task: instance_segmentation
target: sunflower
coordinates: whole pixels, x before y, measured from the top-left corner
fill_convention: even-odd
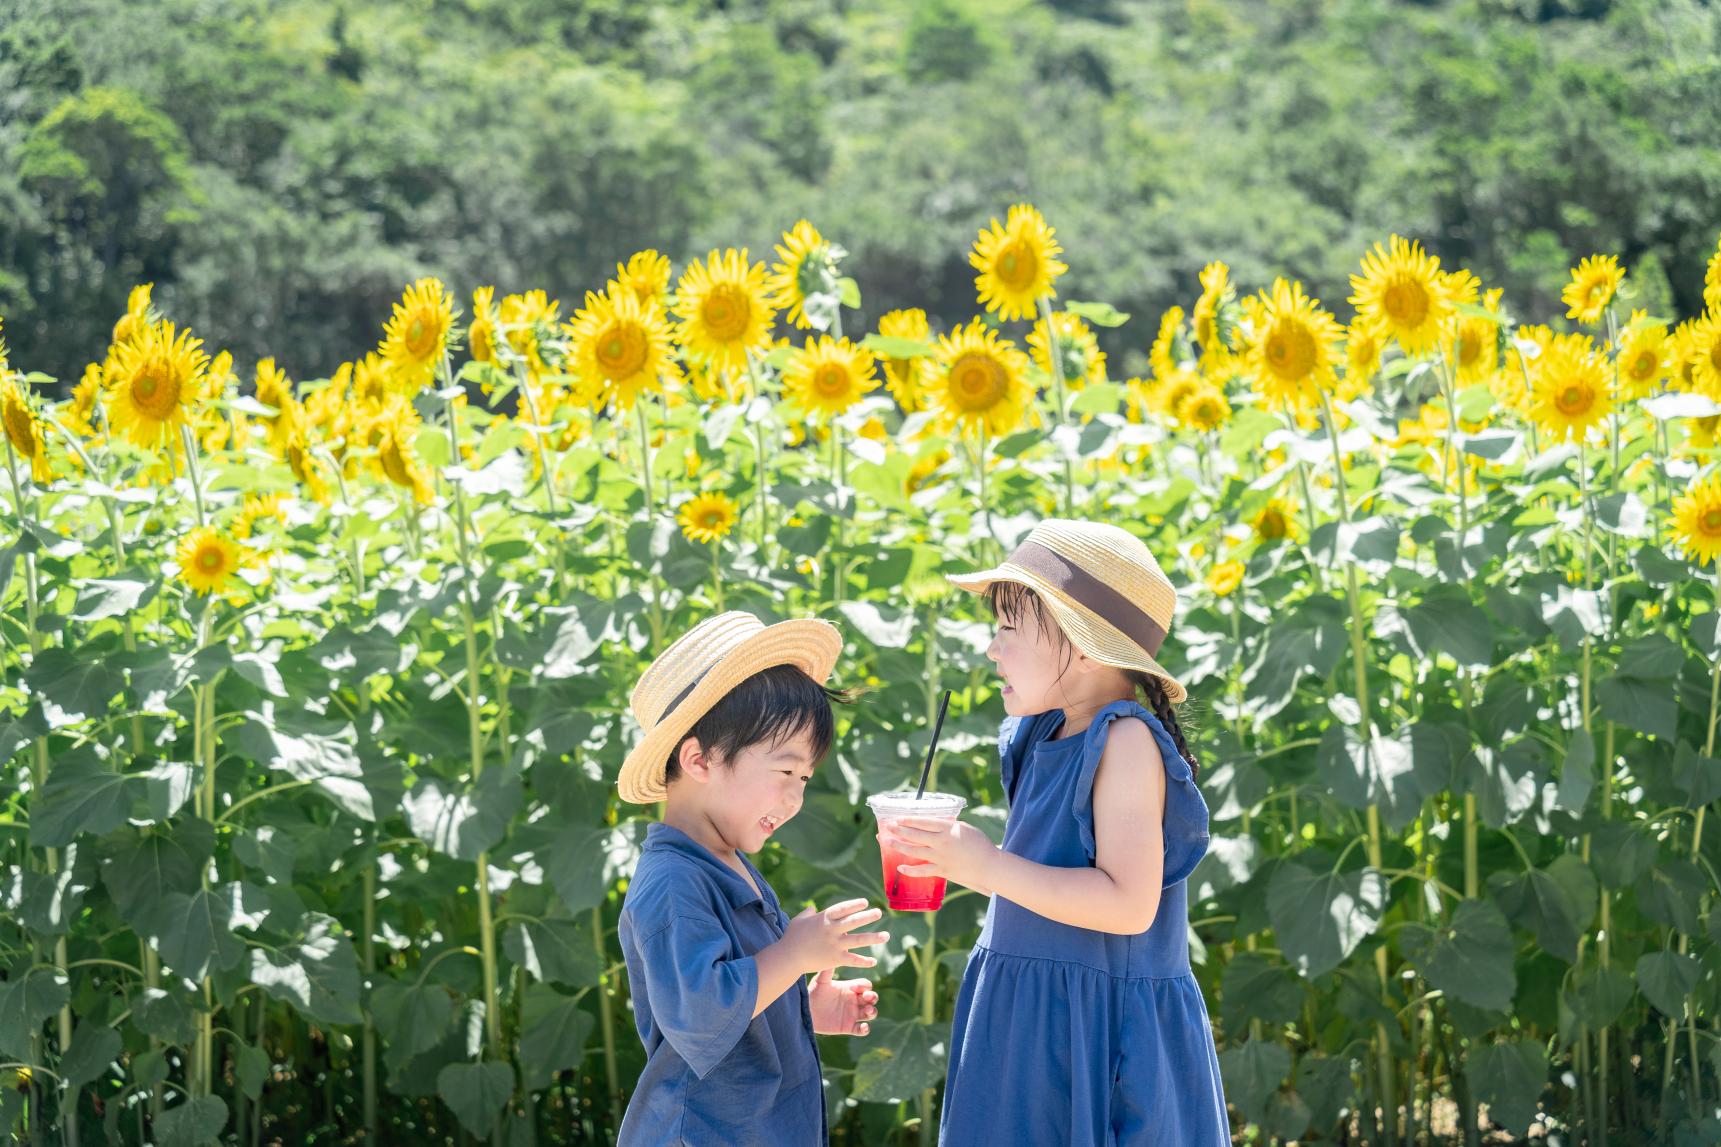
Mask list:
[[[1706,265],[1704,293],[1705,307],[1712,311],[1721,311],[1721,239],[1718,239],[1716,251],[1712,254]]]
[[[635,253],[624,263],[617,263],[616,276],[606,284],[606,290],[613,293],[619,288],[633,293],[642,303],[653,301],[664,304],[672,271],[671,259],[653,249],[647,249]]]
[[[697,360],[690,360],[686,365],[686,375],[696,399],[709,403],[734,403],[740,401],[745,391],[737,371]]]
[[[1155,339],[1150,349],[1149,360],[1154,375],[1161,380],[1170,378],[1179,370],[1185,357],[1179,344],[1183,325],[1184,313],[1180,307],[1172,306],[1162,316]]]
[[[86,365],[80,382],[75,386],[69,399],[61,411],[61,421],[68,429],[84,438],[93,438],[99,433],[96,423],[97,405],[101,396],[103,381],[102,369],[99,364],[91,363]]]
[[[179,542],[176,555],[179,566],[179,580],[201,597],[222,590],[247,562],[244,550],[233,540],[212,527],[203,527],[192,531]]]
[[[1301,284],[1276,279],[1269,293],[1261,294],[1260,322],[1251,345],[1249,361],[1267,402],[1289,410],[1306,409],[1319,405],[1321,393],[1332,388],[1335,375],[1340,327],[1333,317],[1320,308],[1319,302],[1304,295]]]
[[[1587,324],[1592,324],[1601,320],[1625,276],[1615,256],[1591,256],[1583,259],[1571,273],[1571,280],[1562,291],[1561,300],[1569,306],[1566,317]]]
[[[1191,319],[1195,341],[1200,346],[1203,359],[1227,353],[1226,341],[1222,335],[1220,317],[1222,306],[1232,295],[1226,264],[1215,261],[1206,265],[1198,276],[1203,289],[1191,313]]]
[[[1694,482],[1687,492],[1675,501],[1673,508],[1673,527],[1676,540],[1687,557],[1700,564],[1713,563],[1721,553],[1721,475],[1711,474],[1707,479]]]
[[[979,272],[975,281],[980,303],[1006,321],[1031,316],[1041,299],[1056,296],[1054,281],[1068,269],[1057,257],[1063,251],[1040,212],[1028,204],[1012,205],[1002,226],[995,217],[987,228],[981,230],[968,261]]]
[[[1185,407],[1187,403],[1203,386],[1200,376],[1191,370],[1179,368],[1160,382],[1155,395],[1160,413],[1176,424],[1183,425],[1187,423]]]
[[[273,416],[266,416],[267,432],[271,448],[284,455],[287,444],[305,431],[306,420],[303,408],[295,396],[294,385],[271,357],[258,360],[255,376],[255,394],[258,402],[274,408],[276,412]]]
[[[1448,361],[1460,384],[1468,385],[1484,381],[1498,370],[1501,326],[1498,322],[1485,318],[1459,314],[1449,321]],[[1491,314],[1497,314],[1502,290],[1497,288],[1486,292],[1482,306]]]
[[[1206,581],[1208,588],[1218,597],[1225,597],[1235,591],[1242,583],[1245,572],[1245,565],[1240,561],[1233,559],[1217,563],[1210,572]]]
[[[468,352],[473,361],[485,363],[495,363],[497,331],[500,315],[494,303],[494,286],[484,286],[475,289],[472,300],[473,308],[473,319],[467,333]]]
[[[1669,364],[1669,332],[1665,325],[1649,321],[1644,311],[1634,311],[1620,339],[1617,362],[1622,399],[1640,398],[1649,395],[1666,376]]]
[[[912,495],[922,489],[953,456],[948,449],[937,449],[915,460],[904,480],[904,494]]]
[[[526,361],[528,372],[533,375],[542,374],[547,368],[542,352],[543,336],[553,331],[560,321],[560,302],[549,298],[544,290],[536,289],[522,293],[506,295],[499,308],[500,329],[512,351]]]
[[[1064,312],[1052,312],[1052,321],[1059,361],[1066,385],[1074,389],[1106,382],[1106,357],[1088,324],[1078,316]],[[1032,360],[1049,375],[1053,373],[1050,341],[1043,317],[1035,323],[1027,338]]]
[[[685,537],[691,541],[703,543],[715,543],[732,531],[738,518],[737,502],[724,493],[712,491],[696,495],[683,504],[676,515]]]
[[[278,526],[285,526],[287,521],[284,508],[285,498],[276,492],[266,495],[247,494],[241,508],[234,518],[232,528],[234,537],[243,540],[253,536],[259,523],[266,520],[274,521]]]
[[[151,308],[153,283],[146,283],[134,287],[129,294],[126,313],[117,320],[112,332],[112,341],[116,346],[130,342],[149,322],[148,316]]]
[[[1581,441],[1591,428],[1602,423],[1613,408],[1610,371],[1587,335],[1561,335],[1555,337],[1545,354],[1531,391],[1529,418],[1555,438]]]
[[[1182,400],[1180,418],[1183,423],[1193,429],[1204,432],[1210,432],[1218,429],[1228,422],[1232,413],[1232,408],[1221,390],[1203,381],[1195,390]]]
[[[371,459],[373,470],[392,484],[410,492],[419,504],[429,504],[432,500],[430,474],[416,453],[416,443],[422,421],[410,401],[399,395],[390,395],[371,415],[365,428],[365,440],[374,450]]]
[[[784,397],[805,416],[817,419],[839,415],[851,408],[878,385],[874,358],[870,351],[849,341],[821,336],[795,351],[782,373]]]
[[[670,329],[655,299],[643,302],[632,292],[610,290],[601,295],[588,292],[584,306],[567,326],[575,370],[585,385],[597,392],[589,395],[593,410],[608,404],[621,411],[631,410],[637,397],[646,390],[661,390],[667,382],[681,377],[672,353]]]
[[[407,289],[402,300],[394,305],[392,316],[385,326],[385,335],[379,351],[396,383],[408,392],[415,392],[432,379],[435,367],[446,348],[454,317],[452,297],[439,279],[422,277]]]
[[[897,401],[905,413],[914,413],[926,407],[926,390],[930,373],[930,360],[923,356],[903,359],[883,357],[886,385],[889,392]],[[887,312],[879,319],[879,335],[924,342],[930,340],[930,330],[926,314],[919,308]]]
[[[936,371],[931,387],[932,405],[939,411],[944,424],[964,430],[981,429],[996,439],[1016,429],[1033,395],[1024,381],[1028,360],[1021,351],[978,318],[963,326],[939,338]]]
[[[1361,317],[1385,337],[1397,341],[1407,354],[1416,355],[1433,347],[1442,325],[1454,308],[1436,258],[1425,253],[1419,244],[1392,234],[1388,250],[1376,243],[1361,263],[1362,274],[1349,277],[1354,293],[1349,299]]]
[[[1270,543],[1288,539],[1295,541],[1299,536],[1295,505],[1286,499],[1275,497],[1269,500],[1251,522],[1254,535],[1259,542]]]
[[[767,295],[765,266],[749,263],[746,249],[711,251],[706,260],[690,263],[678,282],[672,309],[679,320],[674,335],[689,356],[737,370],[746,368],[748,352],[768,349],[775,308]]]
[[[838,262],[846,253],[843,248],[826,241],[809,221],[802,219],[782,235],[782,242],[774,248],[780,261],[774,265],[768,282],[773,306],[787,312],[787,320],[798,328],[816,327],[822,331],[829,328],[838,289]],[[809,316],[805,310],[811,301],[816,316]]]
[[[44,422],[35,407],[34,397],[26,392],[21,379],[0,368],[0,419],[5,437],[13,450],[30,464],[32,479],[39,485],[44,485],[54,477],[47,455],[47,436]]]
[[[1344,390],[1347,397],[1356,397],[1365,392],[1380,368],[1384,343],[1372,325],[1359,319],[1354,319],[1345,329],[1346,363]]]
[[[115,346],[111,372],[108,377],[110,423],[134,443],[153,450],[165,441],[176,451],[179,445],[175,436],[193,412],[193,404],[201,394],[209,356],[202,351],[202,343],[187,330],[177,332],[173,322],[167,321],[141,326],[130,341]]]
[[[1711,309],[1689,327],[1686,344],[1683,348],[1683,360],[1688,366],[1692,386],[1698,392],[1721,401],[1721,310]]]

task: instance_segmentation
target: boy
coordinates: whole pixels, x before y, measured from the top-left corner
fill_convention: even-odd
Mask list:
[[[645,735],[625,760],[618,779],[619,796],[632,803],[667,802],[662,823],[651,825],[621,913],[620,932],[639,1033],[649,1056],[625,1115],[617,1147],[782,1145],[796,1147],[828,1143],[821,1073],[814,1033],[867,1035],[878,999],[867,980],[832,981],[836,966],[871,967],[877,960],[852,950],[885,943],[889,934],[854,932],[883,916],[860,899],[786,918],[773,891],[746,857],[800,809],[805,784],[833,738],[832,692],[825,687],[842,645],[835,627],[820,620],[793,620],[767,626],[749,613],[732,611],[704,621],[665,650],[644,672],[629,701]],[[817,972],[810,990],[802,977]]]

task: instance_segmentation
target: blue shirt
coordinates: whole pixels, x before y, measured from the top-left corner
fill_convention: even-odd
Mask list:
[[[789,921],[769,885],[745,857],[741,859],[757,888],[686,834],[664,823],[650,825],[640,860],[625,897],[618,928],[631,988],[636,1026],[649,1057],[627,1108],[617,1147],[804,1147],[828,1144],[822,1077],[804,979],[754,1017],[759,978],[755,955],[781,938]]]

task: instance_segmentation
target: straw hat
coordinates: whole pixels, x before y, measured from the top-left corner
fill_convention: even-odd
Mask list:
[[[831,623],[818,619],[790,620],[768,626],[746,611],[730,611],[703,621],[664,650],[644,672],[630,696],[630,707],[645,735],[626,757],[617,779],[620,798],[639,805],[664,800],[667,794],[665,775],[668,758],[698,720],[730,691],[754,674],[773,666],[794,665],[822,684],[829,679],[842,646],[841,634]]]
[[[960,588],[982,594],[996,581],[1016,582],[1034,591],[1045,603],[1061,629],[1079,651],[1099,663],[1146,672],[1162,680],[1170,702],[1181,703],[1188,691],[1154,659],[1169,630],[1177,603],[1175,589],[1144,542],[1122,528],[1102,523],[1049,519],[1038,524],[998,568],[978,573],[948,578]]]

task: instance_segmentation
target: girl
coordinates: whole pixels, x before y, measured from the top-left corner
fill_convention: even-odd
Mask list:
[[[1054,1143],[1085,1147],[1226,1147],[1231,1138],[1210,1022],[1189,962],[1186,879],[1208,847],[1208,810],[1194,782],[1195,762],[1172,707],[1187,691],[1155,661],[1176,607],[1175,591],[1144,543],[1117,526],[1051,519],[1038,526],[998,569],[950,580],[989,599],[999,630],[987,651],[1003,678],[1002,782],[1011,806],[1001,849],[972,825],[916,817],[891,825],[889,841],[920,860],[900,868],[907,875],[939,875],[992,896],[983,930],[968,962],[956,1004],[940,1143]]]

